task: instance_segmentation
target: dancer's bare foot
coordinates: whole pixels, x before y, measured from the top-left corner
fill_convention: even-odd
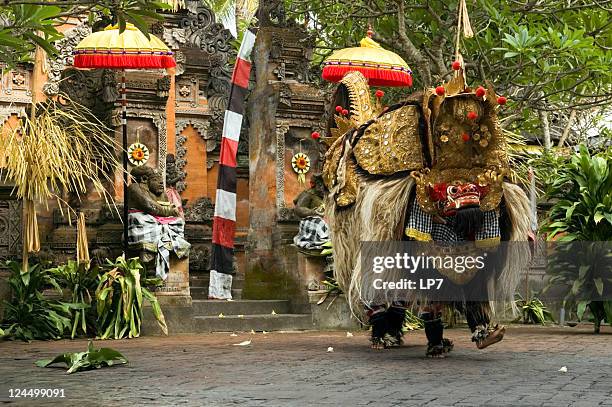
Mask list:
[[[483,349],[489,346],[499,342],[502,340],[506,330],[505,326],[496,325],[493,330],[489,332],[487,336],[483,339],[476,342],[478,349]]]
[[[437,345],[433,345],[429,344],[427,349],[426,354],[427,357],[436,358],[444,358],[445,356],[444,345],[442,344]]]
[[[382,338],[374,337],[372,337],[371,340],[371,349],[378,350],[385,349],[386,347]]]

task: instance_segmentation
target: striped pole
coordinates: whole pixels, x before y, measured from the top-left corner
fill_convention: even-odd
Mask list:
[[[121,97],[122,113],[121,117],[122,133],[123,163],[123,193],[124,197],[123,220],[123,249],[125,260],[128,256],[128,214],[129,208],[128,185],[128,154],[127,125],[127,106],[126,83],[126,74],[125,69],[122,70],[121,89]]]
[[[233,262],[234,254],[234,241],[236,218],[236,158],[245,105],[245,98],[247,93],[251,68],[251,53],[254,46],[255,35],[247,29],[242,40],[233,72],[227,109],[225,113],[220,153],[218,178],[213,223],[211,264],[209,291],[209,298],[218,299],[231,299],[231,292],[232,276],[234,272]]]

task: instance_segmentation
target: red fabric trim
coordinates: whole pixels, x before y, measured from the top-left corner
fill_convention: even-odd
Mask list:
[[[219,164],[221,164],[230,167],[236,167],[237,165],[236,155],[237,155],[238,142],[224,137],[222,139],[220,155]]]
[[[101,68],[124,69],[163,69],[176,67],[176,63],[173,57],[169,55],[145,55],[123,54],[119,55],[113,54],[108,54],[86,55],[80,54],[74,56],[74,66],[78,68]]]
[[[251,68],[251,63],[243,59],[237,58],[232,77],[232,83],[237,85],[243,88],[248,88],[249,81]]]
[[[213,223],[212,242],[221,246],[230,248],[234,248],[235,221],[230,220],[215,216],[213,219]]]
[[[381,68],[371,68],[355,66],[334,66],[328,65],[323,68],[322,76],[324,80],[332,82],[337,82],[341,81],[345,74],[350,71],[359,71],[367,78],[371,86],[378,86],[401,87],[412,86],[412,76],[407,72],[392,70]]]

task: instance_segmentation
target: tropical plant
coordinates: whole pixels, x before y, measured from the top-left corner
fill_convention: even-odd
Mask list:
[[[145,270],[137,257],[127,260],[123,257],[118,257],[115,263],[108,261],[109,270],[102,275],[95,293],[96,295],[98,319],[98,334],[101,339],[107,339],[111,338],[118,339],[126,337],[131,338],[139,336],[143,317],[143,303],[144,299],[148,300],[152,306],[152,310],[163,333],[167,335],[168,331],[163,313],[155,295],[145,287],[156,282],[157,279],[145,279],[141,273]]]
[[[612,239],[612,150],[592,156],[584,145],[580,145],[578,154],[574,155],[568,163],[560,168],[547,196],[551,200],[556,200],[541,231],[548,233],[548,240],[567,241],[579,240],[594,241],[604,241]]]
[[[416,315],[410,310],[406,310],[404,322],[402,329],[404,332],[408,331],[424,329],[424,324],[423,320]]]
[[[547,322],[555,322],[552,314],[539,298],[524,299],[520,294],[516,294],[515,304],[521,313],[515,322],[522,320],[522,323],[527,324],[541,324],[543,325]]]
[[[13,298],[11,302],[6,302],[6,306],[2,325],[5,337],[29,341],[36,339],[59,339],[71,328],[70,316],[73,311],[86,309],[87,305],[79,303],[69,303],[45,298],[42,292],[45,288],[53,287],[61,293],[61,289],[51,274],[45,270],[38,264],[32,265],[24,272],[21,265],[16,262],[8,262],[7,266],[11,273],[8,282],[12,290]]]
[[[31,61],[36,46],[41,46],[50,56],[57,53],[54,42],[64,37],[57,28],[71,17],[81,18],[85,15],[91,21],[102,16],[110,22],[117,23],[123,31],[129,21],[148,36],[149,21],[162,20],[163,16],[159,14],[159,10],[177,9],[185,3],[181,0],[164,0],[160,1],[142,0],[84,0],[63,2],[52,0],[48,1],[12,0],[0,7],[0,61],[10,65],[20,62]]]
[[[71,314],[71,339],[80,331],[84,336],[95,331],[95,307],[92,306],[95,298],[95,290],[98,284],[100,272],[98,267],[91,267],[89,262],[78,262],[69,260],[66,264],[47,270],[56,280],[59,285],[69,291],[71,296],[71,302],[75,303],[88,304],[87,308],[74,309]]]
[[[89,340],[87,352],[70,352],[59,355],[53,359],[45,359],[36,361],[35,365],[39,367],[47,367],[53,364],[60,363],[64,363],[68,366],[67,374],[69,374],[80,371],[101,368],[107,366],[112,366],[116,364],[128,364],[127,358],[117,351],[111,348],[94,349],[93,342]]]
[[[322,283],[325,291],[329,294],[341,294],[342,290],[339,286],[338,282],[332,277],[329,277],[322,281]]]
[[[610,298],[606,293],[612,293],[612,276],[610,275],[612,258],[609,248],[609,243],[612,239],[612,154],[610,150],[591,156],[585,146],[581,146],[578,154],[574,155],[566,166],[562,166],[548,196],[551,199],[556,200],[542,229],[548,233],[548,239],[558,241],[548,262],[547,271],[550,277],[547,289],[555,285],[562,285],[568,290],[564,300],[566,306],[571,307],[576,306],[578,316],[581,320],[586,310],[590,309],[594,319],[596,332],[598,332],[601,321],[605,319],[612,324],[612,301],[605,299]]]

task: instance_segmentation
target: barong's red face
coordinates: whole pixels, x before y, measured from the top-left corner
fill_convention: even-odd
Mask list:
[[[445,183],[439,183],[430,188],[430,196],[433,200],[438,202],[438,207],[440,207],[443,216],[451,216],[455,214],[457,210],[468,207],[476,207],[480,206],[480,201],[481,197],[485,196],[487,192],[487,188],[472,183],[454,184],[448,185]]]

